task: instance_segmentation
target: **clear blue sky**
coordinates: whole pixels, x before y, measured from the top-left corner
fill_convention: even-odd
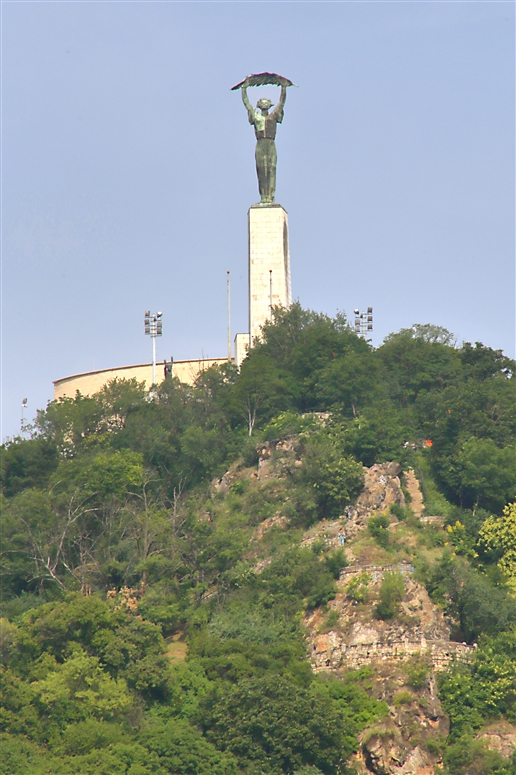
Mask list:
[[[514,8],[513,2],[2,2],[3,171],[3,438],[19,432],[21,399],[28,398],[29,418],[52,397],[52,380],[82,371],[148,361],[152,350],[143,332],[143,310],[164,311],[164,335],[158,344],[158,357],[223,356],[226,351],[225,270],[232,272],[233,332],[247,330],[247,208],[258,199],[254,160],[254,137],[239,96],[229,88],[249,73],[270,70],[289,76],[300,88],[289,89],[283,125],[278,128],[278,201],[289,211],[293,291],[304,306],[330,313],[374,306],[376,345],[389,333],[417,322],[444,325],[461,340],[480,341],[514,355]],[[264,93],[277,100],[276,89],[268,86]]]

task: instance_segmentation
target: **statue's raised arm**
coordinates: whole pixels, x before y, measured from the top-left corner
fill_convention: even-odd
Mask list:
[[[242,96],[242,100],[245,107],[247,109],[249,121],[252,124],[254,124],[255,110],[250,103],[247,93],[247,86],[245,85],[241,87]]]
[[[281,88],[280,98],[278,103],[272,112],[271,116],[275,116],[274,117],[277,123],[282,123],[284,115],[284,106],[286,101],[287,87],[282,85]]]
[[[260,195],[262,204],[274,203],[276,184],[276,164],[277,160],[275,143],[276,127],[283,119],[287,88],[294,85],[292,81],[278,74],[266,72],[249,76],[241,82],[234,86],[232,90],[242,89],[242,101],[248,113],[249,122],[254,126],[257,143],[255,155]],[[269,114],[273,104],[268,98],[261,98],[254,109],[248,100],[247,87],[272,85],[280,86],[281,90],[279,102]]]

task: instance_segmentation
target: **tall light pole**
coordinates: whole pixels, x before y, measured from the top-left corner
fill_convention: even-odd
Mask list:
[[[27,397],[22,400],[21,409],[21,433],[25,432],[25,417],[24,413],[27,406],[28,401]]]
[[[230,272],[231,271],[227,270],[227,332],[228,358],[228,362],[231,362],[232,358],[231,330],[231,325],[230,302]]]
[[[144,317],[144,326],[145,334],[151,336],[152,342],[152,385],[156,385],[156,337],[162,336],[162,312],[158,312],[154,314],[147,310]]]
[[[273,297],[272,276],[272,270],[269,270],[269,282],[270,310],[270,321],[272,324],[273,320]]]
[[[367,334],[372,333],[373,329],[373,307],[368,307],[366,312],[361,312],[357,309],[354,310],[355,319],[354,322],[354,329],[356,334],[365,338]]]

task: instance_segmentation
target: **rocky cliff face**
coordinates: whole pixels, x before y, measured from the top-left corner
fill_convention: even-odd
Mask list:
[[[392,503],[405,507],[404,487],[409,492],[412,511],[420,524],[442,530],[442,518],[425,515],[419,484],[412,469],[405,473],[402,489],[400,464],[390,462],[364,468],[364,486],[357,500],[339,519],[319,521],[303,534],[300,545],[307,546],[323,540],[330,549],[342,548],[342,535],[348,566],[341,571],[336,596],[326,607],[313,610],[306,616],[307,656],[315,672],[331,673],[338,677],[350,669],[370,668],[373,676],[371,692],[374,697],[387,703],[389,710],[387,719],[361,732],[359,749],[353,763],[357,775],[437,775],[440,762],[438,741],[447,735],[449,724],[438,697],[436,674],[455,660],[468,659],[473,648],[450,640],[450,628],[441,609],[434,605],[424,587],[416,580],[410,559],[417,541],[417,525],[411,532],[404,523],[390,515],[391,553],[377,546],[367,531],[369,517],[389,513]],[[285,475],[285,465],[302,466],[302,446],[295,436],[276,442],[267,442],[258,448],[258,468],[236,467],[211,484],[215,492],[226,493],[240,479],[254,479],[260,486],[273,488]],[[404,591],[396,616],[383,620],[376,617],[375,610],[385,572],[401,573],[404,583]],[[478,734],[493,749],[508,757],[516,747],[516,727],[496,724]],[[251,539],[250,556],[272,528],[287,529],[290,520],[279,511],[257,525]],[[260,573],[271,561],[270,556],[257,561],[253,571]],[[401,548],[396,557],[395,546]]]
[[[394,504],[405,506],[405,500],[399,476],[401,469],[399,463],[391,462],[390,463],[376,464],[369,468],[364,468],[364,487],[355,504],[348,507],[345,512],[346,523],[345,530],[347,539],[353,539],[367,524],[367,520],[376,513],[380,513],[387,510]]]
[[[437,695],[435,673],[447,667],[452,660],[467,658],[471,647],[449,641],[449,628],[440,610],[433,605],[426,591],[412,576],[412,566],[402,564],[389,568],[404,574],[405,590],[398,616],[384,622],[374,617],[374,607],[385,568],[381,566],[354,567],[343,572],[338,583],[339,590],[335,599],[328,604],[327,611],[315,610],[305,620],[308,633],[309,658],[315,671],[328,671],[338,675],[351,668],[372,667],[375,675],[373,693],[376,698],[386,701],[389,706],[389,718],[379,727],[364,730],[355,763],[358,773],[380,775],[434,775],[439,758],[431,753],[436,750],[438,737],[448,735],[448,721]],[[369,577],[366,600],[358,604],[348,593],[350,585],[365,574]],[[332,621],[332,629],[328,630],[325,621]]]
[[[314,670],[348,668],[359,668],[373,661],[402,660],[419,653],[427,654],[434,669],[440,670],[446,667],[452,659],[465,658],[471,650],[470,647],[450,641],[450,629],[444,619],[442,611],[433,605],[425,589],[412,578],[412,566],[405,564],[394,566],[356,566],[343,572],[338,583],[339,590],[336,597],[328,604],[331,620],[336,623],[330,631],[320,633],[324,626],[324,616],[320,609],[315,611],[305,620],[309,634],[309,652]],[[395,618],[384,621],[374,617],[374,605],[378,599],[379,588],[386,570],[399,572],[404,576],[405,591],[398,614]],[[359,604],[349,591],[358,582],[362,582],[362,596],[367,598]]]
[[[499,721],[485,728],[476,737],[485,741],[490,749],[495,751],[502,756],[507,758],[511,757],[516,748],[516,726],[504,721]]]
[[[303,543],[308,544],[323,537],[331,546],[338,546],[339,530],[346,535],[346,550],[349,566],[341,571],[337,595],[326,608],[313,611],[305,619],[308,636],[308,655],[314,671],[327,671],[338,675],[351,668],[372,667],[375,678],[372,691],[375,697],[389,703],[389,717],[380,725],[364,730],[354,764],[359,775],[434,775],[439,761],[437,739],[448,734],[448,721],[437,695],[435,673],[447,667],[452,660],[467,658],[471,647],[450,641],[450,629],[441,610],[432,603],[425,589],[414,577],[414,569],[410,562],[372,564],[361,548],[369,517],[389,511],[391,504],[406,505],[400,479],[400,466],[396,463],[385,463],[364,469],[364,487],[356,503],[347,509],[341,520],[319,524],[305,534]],[[375,607],[385,572],[401,573],[404,583],[404,593],[396,616],[385,621],[375,617]],[[402,524],[391,518],[391,532],[394,536]],[[417,490],[417,480],[413,476],[412,489]]]

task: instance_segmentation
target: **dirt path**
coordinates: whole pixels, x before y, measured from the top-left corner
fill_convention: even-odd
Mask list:
[[[419,482],[412,468],[409,468],[404,475],[404,484],[411,497],[410,506],[416,517],[420,517],[424,509],[423,498],[420,488]]]

